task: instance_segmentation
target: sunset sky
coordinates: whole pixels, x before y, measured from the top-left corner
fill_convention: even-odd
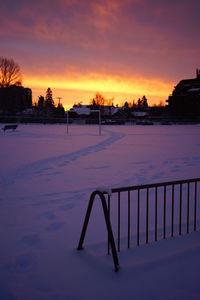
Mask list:
[[[88,103],[94,96],[96,92],[100,92],[108,98],[115,97],[115,104],[126,100],[131,101],[145,94],[150,104],[166,100],[177,82],[182,79],[195,77],[195,69],[200,66],[200,40],[199,36],[200,20],[200,0],[104,0],[100,1],[80,0],[0,0],[0,56],[12,58],[20,65],[23,75],[23,86],[32,88],[33,94],[33,101],[37,101],[39,95],[44,95],[48,87],[52,88],[55,103],[58,101],[57,97],[61,97],[66,109],[78,102]]]

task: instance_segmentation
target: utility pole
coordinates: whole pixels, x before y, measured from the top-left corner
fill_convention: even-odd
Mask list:
[[[60,99],[61,101],[62,97],[57,97],[57,98],[59,101],[58,105],[60,106]]]

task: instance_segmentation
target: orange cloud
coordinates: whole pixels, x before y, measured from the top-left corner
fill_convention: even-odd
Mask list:
[[[172,89],[172,84],[161,79],[157,78],[146,78],[139,76],[128,77],[110,74],[101,74],[93,72],[89,72],[83,75],[78,73],[53,76],[45,76],[39,77],[29,76],[25,76],[25,80],[24,85],[32,87],[32,89],[43,90],[47,89],[47,87],[51,87],[56,93],[63,98],[64,105],[72,106],[74,102],[82,100],[88,103],[95,93],[98,91],[105,95],[110,97],[115,96],[115,104],[121,103],[124,98],[130,101],[139,97],[146,95],[152,104],[158,101],[167,99],[167,98]],[[82,98],[84,97],[90,97],[88,98]]]
[[[89,22],[95,27],[100,34],[104,34],[107,30],[111,30],[116,24],[119,11],[120,4],[115,1],[109,1],[107,2],[101,2],[103,3],[93,2],[91,4],[91,8],[92,14],[90,18],[89,17]]]
[[[153,101],[165,100],[172,89],[171,81],[175,83],[181,79],[193,76],[193,72],[199,63],[199,42],[197,38],[199,25],[199,2],[194,5],[185,0],[181,1],[181,6],[175,1],[123,0],[106,0],[96,1],[86,0],[82,1],[78,0],[36,0],[32,1],[20,0],[16,4],[11,0],[2,1],[0,12],[0,23],[1,51],[3,56],[13,57],[19,64],[25,79],[24,84],[32,88],[35,100],[40,93],[45,93],[46,88],[50,86],[64,98],[69,100],[72,105],[74,101],[83,100],[88,100],[98,91],[110,97],[114,96],[117,102],[121,102],[125,98],[130,99],[140,97],[144,94]]]

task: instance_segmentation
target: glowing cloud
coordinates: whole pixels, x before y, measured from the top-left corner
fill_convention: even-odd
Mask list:
[[[80,100],[87,101],[98,91],[110,97],[114,96],[117,104],[126,98],[130,100],[145,95],[153,102],[164,101],[172,91],[173,86],[180,80],[184,78],[191,78],[194,74],[195,69],[199,67],[199,55],[200,41],[199,37],[200,20],[199,16],[200,6],[200,1],[194,0],[176,0],[172,1],[160,0],[103,0],[99,1],[83,0],[36,0],[32,1],[22,0],[15,1],[11,0],[1,1],[0,8],[0,24],[1,56],[12,57],[21,67],[24,78],[24,85],[32,88],[34,100],[49,87],[53,88],[54,96],[58,94],[71,104]]]
[[[115,104],[119,103],[123,101],[122,95],[130,100],[136,99],[144,95],[145,95],[149,98],[150,102],[156,102],[156,100],[165,100],[166,95],[168,95],[173,85],[168,82],[165,82],[161,79],[152,79],[137,77],[125,77],[108,74],[87,73],[84,76],[80,74],[67,75],[60,77],[50,77],[48,76],[40,78],[34,77],[30,77],[26,76],[26,80],[25,82],[27,86],[32,86],[33,88],[37,88],[44,89],[48,87],[58,90],[62,93],[64,89],[65,92],[74,90],[74,97],[71,92],[70,95],[73,99],[70,99],[70,103],[67,105],[72,105],[75,98],[80,100],[80,96],[75,97],[75,95],[79,95],[83,92],[91,92],[87,95],[92,95],[98,91],[106,95],[111,95],[115,97]],[[86,97],[85,102],[87,102],[91,99]],[[64,97],[63,98],[64,105],[66,105]]]

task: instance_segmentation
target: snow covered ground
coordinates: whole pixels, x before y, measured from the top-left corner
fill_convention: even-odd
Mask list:
[[[103,299],[200,299],[200,237],[199,232],[138,247],[133,247],[127,251],[124,246],[119,256],[121,270],[116,274],[113,270],[112,257],[106,255],[106,234],[101,207],[96,202],[89,226],[85,242],[85,250],[80,252],[76,250],[90,194],[98,186],[116,187],[199,177],[200,157],[200,125],[158,126],[106,126],[102,128],[102,136],[98,136],[98,126],[70,126],[68,137],[65,125],[20,125],[15,132],[0,132],[0,296],[0,300],[25,300],[29,299],[54,300]]]

